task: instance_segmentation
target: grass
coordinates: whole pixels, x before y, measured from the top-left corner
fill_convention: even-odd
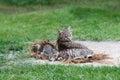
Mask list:
[[[116,75],[120,74],[120,67],[108,67],[110,68],[106,67],[89,67],[85,66],[83,67],[71,66],[73,65],[69,66],[55,65],[38,65],[34,66],[29,64],[27,64],[23,66],[18,65],[16,66],[10,66],[6,68],[0,68],[0,79],[3,80],[1,79],[8,80],[48,80],[46,79],[53,80],[99,80],[97,79],[102,80],[119,80],[120,78],[120,77]]]
[[[64,4],[65,3],[66,4],[75,2],[75,0],[67,1],[69,0],[0,0],[0,3],[7,5],[21,6],[26,6],[39,5],[37,4],[44,5],[50,5],[50,6],[54,5],[58,4],[56,5],[60,4]],[[81,0],[76,0],[79,1]]]
[[[107,0],[98,1],[100,0],[95,0],[91,1],[87,0],[81,0],[81,2],[77,3],[78,4],[72,3],[75,5],[69,5],[61,7],[56,7],[58,8],[52,7],[43,9],[43,8],[33,11],[32,10],[27,12],[28,11],[19,12],[19,8],[14,14],[14,10],[13,13],[8,14],[3,11],[3,14],[1,11],[0,20],[0,44],[1,42],[0,48],[1,48],[0,52],[3,53],[8,53],[9,50],[16,50],[14,51],[25,50],[25,52],[28,48],[28,43],[31,42],[40,40],[45,39],[49,39],[55,41],[57,37],[57,31],[60,29],[64,29],[71,25],[73,29],[73,35],[75,40],[93,40],[97,41],[106,40],[120,40],[120,12],[118,6],[119,8],[119,0],[115,0],[113,3],[111,0],[105,1]]]

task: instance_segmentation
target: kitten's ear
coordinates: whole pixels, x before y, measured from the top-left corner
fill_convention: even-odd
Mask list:
[[[71,31],[72,31],[71,26],[68,26],[68,30]]]
[[[58,33],[62,33],[62,30],[58,30]]]

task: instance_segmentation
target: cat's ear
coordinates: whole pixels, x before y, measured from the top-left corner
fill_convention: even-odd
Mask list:
[[[68,30],[71,31],[72,31],[71,26],[68,26]]]

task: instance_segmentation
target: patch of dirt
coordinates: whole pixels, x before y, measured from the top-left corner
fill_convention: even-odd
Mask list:
[[[75,64],[74,65],[81,66],[87,65],[98,66],[119,66],[120,64],[120,42],[108,41],[110,42],[105,41],[107,42],[101,42],[87,41],[75,41],[78,42],[86,46],[90,49],[93,50],[96,54],[100,53],[104,53],[109,54],[111,58],[109,59],[103,60],[98,62],[94,62],[84,63]],[[56,62],[58,61],[54,62],[51,62],[46,60],[42,60],[33,58],[26,58],[28,59],[24,59],[16,60],[15,62],[11,62],[15,64],[29,63],[34,65],[41,64],[50,64],[59,65],[57,64],[64,65],[73,65],[73,64],[69,63],[71,64],[66,63],[68,64],[61,62]]]
[[[112,41],[107,42],[109,41],[104,42],[100,42],[88,41],[81,41],[79,42],[85,45],[92,50],[97,54],[98,53],[105,53],[110,55],[112,59],[106,60],[105,64],[110,65],[115,65],[116,66],[120,65],[120,41],[116,42]],[[102,64],[104,63],[104,62],[105,61],[102,62],[99,63]],[[110,62],[110,64],[108,63],[106,63],[108,62]],[[94,63],[93,65],[95,65]]]

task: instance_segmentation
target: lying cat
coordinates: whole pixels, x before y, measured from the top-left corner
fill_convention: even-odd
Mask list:
[[[85,46],[79,43],[77,43],[73,41],[72,40],[72,31],[70,27],[68,27],[68,29],[58,31],[58,36],[57,40],[58,50],[59,52],[58,57],[65,58],[69,58],[70,57],[75,59],[80,58],[90,58],[94,55],[93,51],[89,49]]]

